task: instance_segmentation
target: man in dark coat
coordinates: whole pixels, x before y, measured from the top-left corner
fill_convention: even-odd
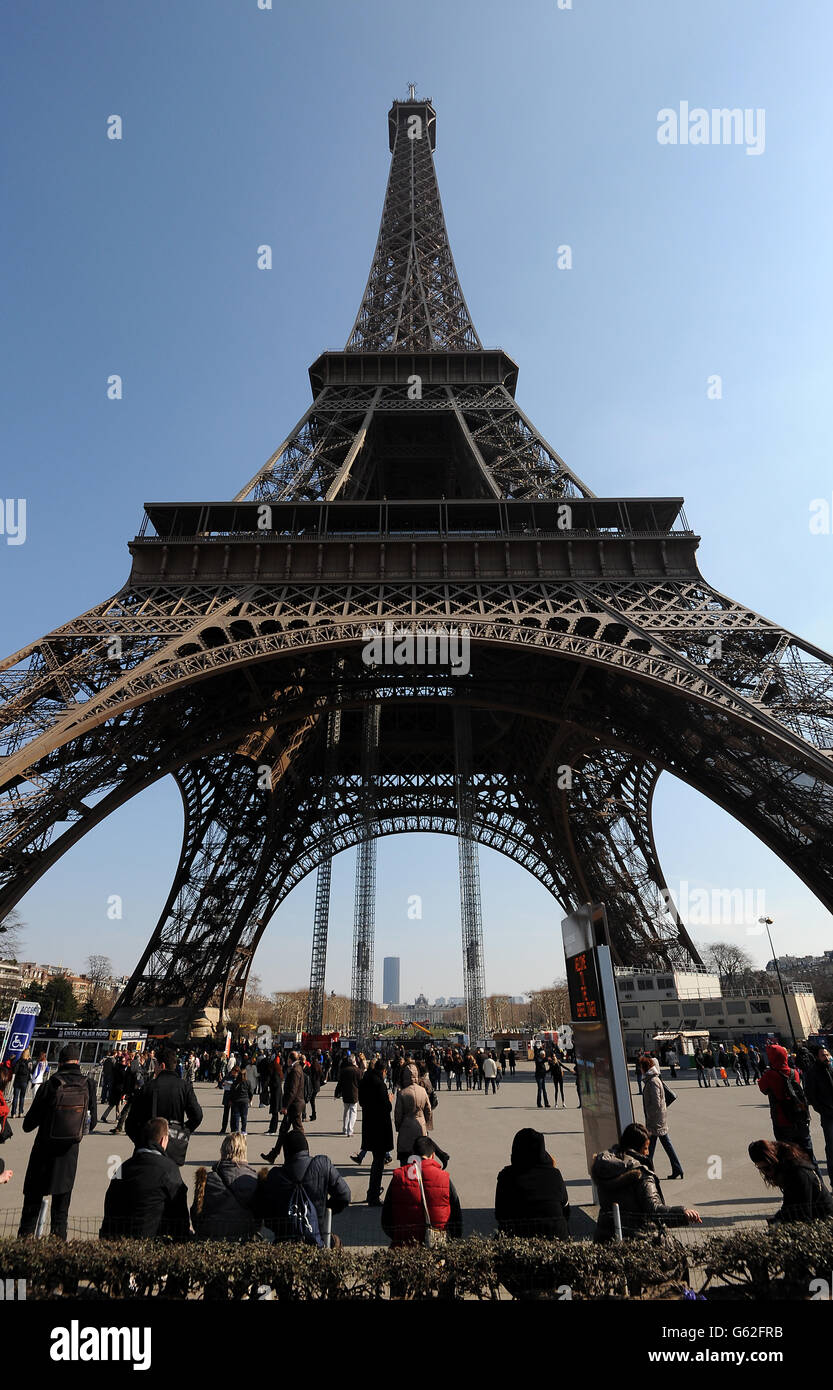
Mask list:
[[[254,1207],[256,1215],[275,1232],[277,1240],[288,1239],[288,1208],[296,1187],[300,1184],[316,1211],[319,1231],[323,1237],[326,1211],[328,1207],[336,1214],[343,1210],[351,1203],[350,1188],[326,1155],[310,1157],[306,1135],[297,1131],[287,1135],[284,1144],[284,1162],[281,1168],[275,1169],[259,1182]]]
[[[22,1237],[34,1234],[43,1197],[51,1194],[51,1233],[66,1240],[70,1202],[77,1169],[78,1155],[88,1113],[90,1131],[97,1123],[96,1089],[92,1078],[83,1076],[79,1063],[80,1051],[78,1044],[67,1044],[61,1051],[58,1070],[41,1085],[23,1123],[24,1132],[37,1131],[30,1155],[23,1187],[24,1202],[18,1234]]]
[[[187,1190],[176,1163],[166,1155],[168,1140],[168,1121],[162,1117],[149,1120],[132,1157],[124,1162],[111,1181],[105,1196],[103,1221],[99,1238],[150,1238],[167,1235],[178,1240],[186,1240],[190,1229],[187,1201]]]
[[[828,1177],[828,1182],[833,1184],[833,1064],[830,1051],[824,1047],[819,1047],[815,1050],[815,1059],[806,1074],[806,1096],[809,1103],[818,1114],[824,1137]]]
[[[274,1148],[261,1156],[272,1165],[284,1146],[288,1134],[291,1128],[303,1137],[304,1133],[302,1120],[304,1105],[304,1075],[298,1051],[291,1051],[288,1056],[288,1065],[284,1081],[281,1112],[282,1118]]]
[[[316,1109],[316,1099],[323,1081],[323,1069],[317,1056],[313,1055],[310,1061],[308,1071],[310,1106],[310,1120],[314,1122],[317,1118]]]
[[[370,1207],[380,1207],[382,1203],[382,1178],[386,1156],[391,1154],[393,1149],[392,1104],[385,1079],[386,1063],[379,1057],[361,1078],[358,1087],[358,1099],[362,1113],[362,1155],[368,1151],[373,1155],[366,1203]],[[354,1161],[361,1161],[356,1154]]]
[[[162,1053],[162,1069],[152,1082],[145,1084],[139,1092],[134,1094],[125,1126],[127,1134],[136,1145],[140,1142],[145,1126],[152,1118],[161,1117],[185,1127],[191,1132],[196,1131],[203,1119],[203,1111],[197,1100],[191,1083],[177,1075],[177,1055],[171,1048]],[[180,1163],[184,1161],[186,1155],[182,1152]]]

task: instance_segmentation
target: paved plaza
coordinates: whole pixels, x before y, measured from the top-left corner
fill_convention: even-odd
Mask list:
[[[538,1109],[531,1063],[520,1064],[514,1081],[507,1076],[496,1095],[443,1089],[435,1118],[435,1138],[451,1155],[449,1170],[462,1203],[465,1234],[492,1233],[495,1184],[498,1171],[508,1163],[513,1135],[524,1126],[540,1129],[565,1178],[572,1206],[571,1231],[577,1237],[592,1234],[595,1211],[586,1165],[582,1126],[573,1083],[565,1087],[567,1109]],[[767,1191],[745,1153],[751,1139],[771,1137],[769,1106],[755,1085],[699,1089],[695,1075],[680,1074],[672,1084],[679,1098],[669,1111],[670,1134],[685,1169],[685,1179],[664,1185],[666,1202],[697,1207],[707,1228],[760,1221],[779,1205],[779,1194]],[[347,1246],[388,1243],[380,1227],[380,1211],[364,1206],[370,1167],[369,1155],[361,1169],[349,1158],[359,1147],[361,1115],[353,1140],[341,1135],[342,1102],[334,1099],[334,1083],[327,1083],[318,1099],[318,1120],[306,1126],[311,1153],[328,1153],[349,1184],[355,1205],[334,1220],[334,1228]],[[126,1135],[112,1135],[108,1124],[83,1140],[70,1217],[70,1234],[77,1237],[97,1235],[108,1177],[133,1148]],[[219,1089],[207,1083],[195,1087],[206,1118],[191,1142],[183,1174],[192,1196],[194,1170],[219,1158],[221,1106]],[[14,1137],[4,1145],[2,1157],[16,1176],[0,1190],[0,1232],[13,1236],[22,1202],[22,1185],[32,1136],[23,1133],[20,1120],[13,1121]],[[265,1134],[269,1113],[256,1100],[249,1112],[249,1159],[256,1168],[262,1167],[261,1155],[274,1141]],[[815,1151],[824,1172],[822,1135],[815,1115],[812,1130]],[[655,1167],[663,1179],[670,1163],[658,1147]],[[641,1101],[633,1084],[634,1119],[642,1120]]]

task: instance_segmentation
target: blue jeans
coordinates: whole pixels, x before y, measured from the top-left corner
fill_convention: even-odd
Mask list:
[[[248,1103],[237,1102],[231,1106],[231,1123],[230,1128],[232,1133],[239,1131],[246,1132],[247,1128],[247,1119],[249,1107]]]
[[[648,1158],[652,1166],[655,1151],[658,1140],[668,1156],[672,1167],[672,1175],[684,1173],[679,1158],[678,1158],[668,1135],[651,1135]]]
[[[24,1113],[24,1101],[28,1085],[28,1081],[21,1086],[15,1084],[13,1088],[13,1095],[11,1111],[11,1117],[15,1117],[16,1114],[22,1117]]]

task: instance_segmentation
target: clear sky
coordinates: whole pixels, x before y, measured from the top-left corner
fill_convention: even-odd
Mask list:
[[[0,495],[28,500],[26,544],[0,544],[0,651],[7,654],[116,591],[125,580],[144,501],[230,497],[271,453],[309,404],[308,365],[324,348],[344,346],[368,272],[388,172],[386,109],[413,82],[438,108],[437,170],[458,273],[482,341],[503,347],[520,363],[519,402],[558,451],[599,495],[681,495],[701,542],[700,566],[713,585],[831,651],[833,535],[809,533],[812,500],[833,501],[830,61],[833,7],[815,0],[697,0],[574,0],[570,10],[551,0],[321,0],[261,8],[251,0],[7,0],[0,23],[7,206],[2,251],[6,270]],[[130,971],[154,924],[175,868],[182,828],[178,792],[169,782],[148,791],[74,848],[21,903],[28,955],[81,968],[92,950]],[[670,884],[763,893],[780,951],[807,952],[833,948],[830,916],[794,876],[727,815],[665,776],[656,797],[656,835]],[[384,954],[402,956],[402,999],[462,992],[455,843],[451,838],[406,836],[380,842],[376,996]],[[560,908],[524,870],[481,850],[488,989],[520,994],[561,972]],[[268,989],[301,987],[308,980],[313,884],[308,878],[274,918],[254,964]],[[658,143],[658,111],[681,106],[765,111],[765,148],[755,156],[740,145]],[[328,988],[348,989],[354,853],[335,862]],[[762,938],[718,925],[694,933],[737,940],[764,962]],[[274,269],[257,270],[257,246],[272,245]],[[107,920],[107,897],[122,895],[124,919]],[[107,400],[107,376],[123,377],[123,400]],[[408,895],[422,896],[422,920],[407,919]],[[122,116],[123,139],[107,139],[107,118]],[[558,270],[558,246],[571,246],[573,269]],[[708,398],[709,377],[721,376],[722,399]]]

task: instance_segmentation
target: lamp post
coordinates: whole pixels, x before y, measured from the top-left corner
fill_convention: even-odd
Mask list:
[[[766,927],[769,942],[785,1008],[786,1015],[794,1050],[797,1046],[797,1040],[793,1026],[785,989],[776,953],[773,945],[770,928],[774,924],[773,919],[766,917],[760,917],[758,921]]]

